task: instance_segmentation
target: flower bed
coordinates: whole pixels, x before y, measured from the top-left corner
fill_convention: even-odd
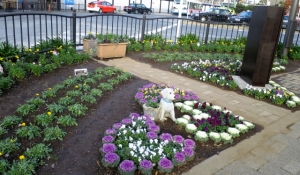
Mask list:
[[[147,116],[140,115],[136,113],[132,113],[129,117],[124,119],[119,123],[114,124],[112,127],[106,130],[105,135],[102,139],[103,145],[100,149],[102,156],[102,161],[103,166],[113,168],[118,168],[120,174],[133,174],[137,168],[143,174],[152,174],[152,169],[157,169],[161,172],[171,172],[174,166],[180,166],[193,159],[194,157],[195,142],[190,139],[185,139],[180,135],[172,135],[168,133],[164,133],[160,134],[160,128]]]
[[[181,103],[179,102],[175,103],[175,106],[183,113],[188,113],[180,118],[177,118],[176,123],[185,127],[185,129],[188,133],[195,134],[195,140],[202,142],[204,142],[210,139],[214,140],[217,143],[222,141],[226,144],[227,143],[233,143],[233,138],[237,137],[241,134],[246,132],[250,129],[252,129],[256,126],[242,118],[244,117],[234,115],[228,110],[226,108],[222,109],[221,107],[213,105],[212,103],[204,102],[203,103],[190,101],[190,102]]]
[[[164,89],[165,88],[171,88],[174,90],[175,98],[174,102],[180,102],[194,100],[199,100],[198,96],[192,92],[183,90],[175,87],[162,84],[160,85],[154,83],[150,83],[150,84],[145,85],[141,88],[139,88],[137,93],[135,95],[135,100],[142,106],[145,104],[150,107],[156,108],[160,106],[159,105],[160,100],[162,97],[160,93],[160,91]]]

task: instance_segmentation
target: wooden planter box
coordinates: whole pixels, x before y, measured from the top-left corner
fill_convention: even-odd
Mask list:
[[[97,50],[96,54],[98,58],[102,59],[104,58],[108,58],[125,57],[126,53],[126,47],[128,43],[114,43],[112,44],[98,44],[97,46]]]
[[[90,46],[90,41],[92,40],[89,39],[83,39],[83,49],[85,52],[89,52],[87,51],[91,48],[88,47],[90,47],[89,44]],[[96,43],[96,39],[94,39],[95,44]],[[97,44],[93,45],[96,46],[96,45]]]

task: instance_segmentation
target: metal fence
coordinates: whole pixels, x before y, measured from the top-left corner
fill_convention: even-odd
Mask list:
[[[0,25],[0,42],[6,42],[11,44],[16,47],[33,47],[40,42],[59,37],[66,41],[74,41],[78,47],[82,45],[82,38],[90,32],[95,33],[111,33],[133,37],[140,41],[142,40],[145,34],[161,35],[166,40],[171,40],[175,43],[177,34],[182,35],[189,33],[196,34],[203,43],[223,38],[230,39],[235,39],[241,37],[247,37],[249,28],[247,25],[237,24],[217,23],[208,21],[206,22],[201,22],[189,19],[183,19],[172,16],[168,16],[156,18],[150,15],[148,16],[139,17],[117,14],[92,14],[78,15],[74,12],[68,15],[52,14],[40,12],[23,12],[21,13],[14,13],[0,14],[0,20],[2,25]],[[295,45],[299,45],[299,31],[296,31],[293,42]],[[283,29],[280,36],[280,42],[284,39],[285,30]]]

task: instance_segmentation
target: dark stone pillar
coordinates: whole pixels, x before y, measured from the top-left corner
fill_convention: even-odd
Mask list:
[[[241,70],[241,78],[245,80],[248,83],[254,86],[264,86],[268,83],[270,76],[275,54],[278,41],[280,34],[281,27],[284,11],[283,7],[267,6],[254,6],[249,28],[249,32],[247,38],[246,46],[243,59]]]

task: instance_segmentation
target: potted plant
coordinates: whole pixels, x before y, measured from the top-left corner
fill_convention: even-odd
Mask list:
[[[96,37],[92,32],[88,32],[88,34],[83,37],[83,49],[86,53],[89,49],[90,51],[90,47],[95,45],[94,44],[93,42],[91,45],[91,42],[96,41]]]
[[[111,34],[107,33],[108,34],[97,34],[97,51],[96,53],[97,57],[101,59],[106,58],[125,57],[126,51],[126,47],[128,43],[129,39],[128,36],[125,35],[125,36],[115,34]]]

